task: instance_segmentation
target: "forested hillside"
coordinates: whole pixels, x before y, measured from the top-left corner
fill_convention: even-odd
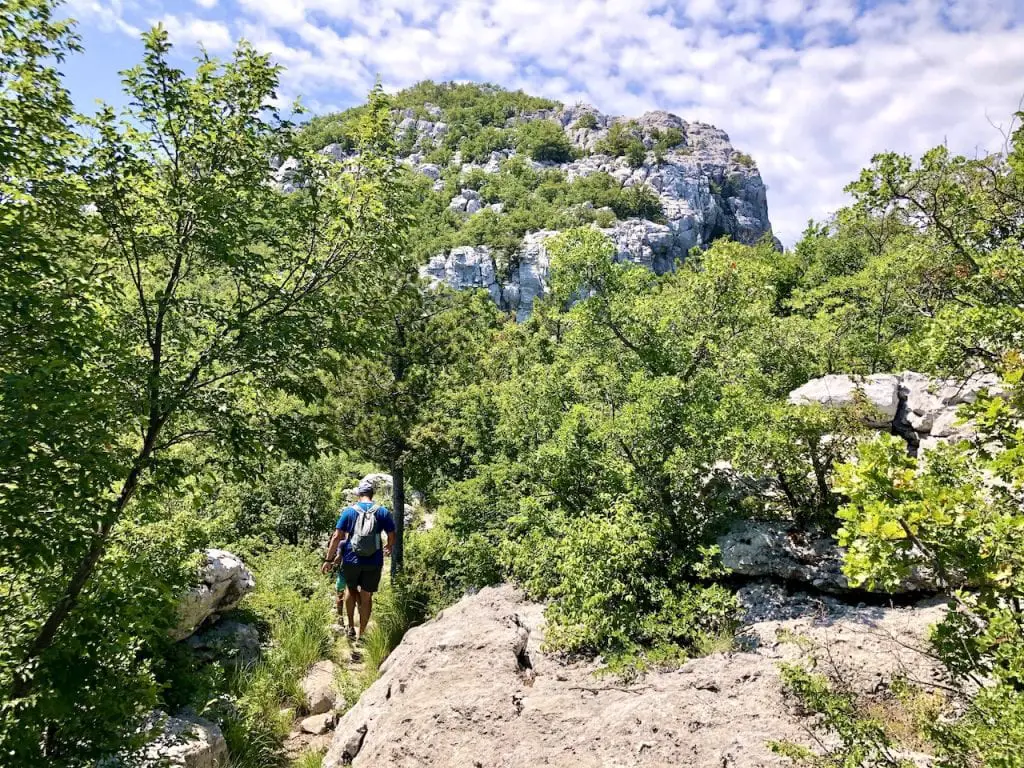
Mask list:
[[[918,159],[883,152],[848,188],[851,203],[783,252],[772,238],[760,175],[717,129],[659,113],[631,122],[489,86],[424,83],[390,97],[377,87],[363,107],[294,124],[275,108],[280,71],[269,58],[244,43],[227,62],[204,57],[181,71],[162,28],[147,33],[145,59],[122,75],[126,107],[77,115],[60,76],[79,50],[73,24],[56,20],[50,0],[14,0],[0,7],[0,671],[0,752],[4,766],[147,764],[153,710],[202,718],[223,732],[232,766],[319,765],[320,752],[285,756],[285,738],[312,699],[300,682],[315,663],[343,659],[344,642],[331,633],[332,585],[319,571],[325,539],[359,477],[388,471],[397,519],[404,528],[363,666],[336,672],[343,708],[352,705],[407,629],[482,586],[512,581],[545,606],[548,651],[593,660],[626,679],[731,647],[742,613],[716,539],[744,520],[783,522],[794,535],[834,536],[845,549],[845,579],[885,595],[923,569],[951,608],[932,634],[932,652],[950,676],[928,717],[914,721],[914,751],[940,766],[1017,766],[1024,751],[1024,356],[1024,114],[1002,153],[965,159],[940,146]],[[775,745],[795,761],[816,765],[901,765],[899,734],[832,680],[797,665],[785,671],[792,691],[833,736],[819,743]],[[923,442],[933,423],[906,419],[907,395],[882,419],[857,378],[848,402],[804,402],[789,393],[824,374],[866,375],[920,373],[920,397],[986,374],[959,415],[971,425]],[[248,657],[217,655],[182,626],[182,601],[215,547],[246,561],[256,577],[230,620],[251,640]],[[497,276],[491,282],[449,280],[447,270],[469,250]],[[527,262],[540,289],[521,303]]]

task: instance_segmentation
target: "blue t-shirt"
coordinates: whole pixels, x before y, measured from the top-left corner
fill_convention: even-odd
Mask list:
[[[350,549],[350,541],[358,515],[357,509],[364,511],[373,506],[373,502],[361,501],[343,510],[336,524],[336,529],[345,531],[350,536],[343,544],[343,564],[360,565],[383,566],[384,562],[383,545],[386,540],[382,534],[382,548],[372,555],[368,556],[360,556]],[[384,534],[395,531],[395,524],[390,512],[382,506],[377,509],[375,516],[377,520],[378,530]]]

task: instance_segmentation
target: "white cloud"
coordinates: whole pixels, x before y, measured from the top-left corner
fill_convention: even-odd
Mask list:
[[[190,16],[180,17],[172,15],[166,15],[159,19],[151,20],[153,24],[159,22],[166,28],[172,44],[192,44],[201,46],[212,52],[222,52],[231,49],[234,41],[231,33],[226,25],[219,22],[201,19]]]
[[[340,0],[222,0],[215,9],[223,20],[165,16],[176,40],[199,40],[213,50],[242,35],[287,67],[282,91],[303,94],[307,103],[344,104],[360,100],[378,75],[390,86],[405,86],[423,78],[488,80],[566,101],[589,100],[605,111],[627,115],[662,107],[689,119],[711,122],[727,131],[738,148],[755,156],[769,190],[769,212],[779,237],[792,245],[809,217],[821,218],[846,201],[842,189],[877,152],[890,149],[916,154],[946,140],[955,151],[974,152],[977,146],[998,146],[1002,140],[988,120],[1006,121],[1024,94],[1024,16],[1017,0],[875,0],[867,6],[860,0]],[[120,1],[71,0],[108,24],[131,24]]]
[[[210,9],[214,8],[217,4],[218,0],[195,0],[196,4],[206,9]]]

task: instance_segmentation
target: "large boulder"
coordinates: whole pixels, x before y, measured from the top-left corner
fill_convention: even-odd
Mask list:
[[[221,730],[216,724],[201,718],[186,714],[170,717],[164,713],[156,712],[151,719],[150,726],[158,732],[156,738],[143,748],[141,761],[137,761],[147,768],[161,766],[177,768],[228,768],[229,760],[227,744]]]
[[[636,766],[640,767],[753,768],[790,765],[767,748],[769,740],[811,741],[806,729],[810,722],[787,701],[780,679],[779,662],[815,657],[842,665],[841,674],[854,691],[871,694],[899,671],[924,682],[940,674],[932,658],[912,649],[923,644],[928,626],[942,617],[942,606],[896,608],[807,605],[791,618],[761,620],[744,628],[740,651],[719,653],[690,661],[676,671],[651,673],[633,684],[595,675],[597,664],[548,656],[540,650],[543,639],[542,606],[527,602],[517,590],[507,586],[485,589],[444,611],[438,618],[412,630],[384,664],[381,676],[339,722],[323,768],[374,766],[437,768],[444,766],[499,766],[503,768]],[[789,642],[802,634],[806,641]]]
[[[830,374],[810,381],[789,394],[789,402],[796,405],[816,404],[829,408],[840,408],[853,406],[863,399],[872,407],[872,412],[865,417],[866,424],[877,427],[887,427],[891,425],[896,416],[900,401],[900,378],[892,374],[874,374],[863,377]]]
[[[243,597],[255,587],[255,580],[252,573],[236,555],[221,549],[208,549],[201,567],[199,584],[183,596],[179,606],[179,622],[170,634],[176,640],[182,640],[190,636],[206,620],[219,618],[219,615],[236,607]]]

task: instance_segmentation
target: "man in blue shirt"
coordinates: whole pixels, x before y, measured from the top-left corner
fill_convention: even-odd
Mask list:
[[[357,488],[358,501],[343,510],[337,522],[335,531],[331,538],[322,570],[326,575],[335,565],[340,545],[342,554],[342,572],[345,584],[345,605],[348,621],[348,634],[350,638],[355,636],[354,621],[354,610],[358,602],[360,623],[359,634],[360,640],[365,634],[372,609],[372,594],[378,590],[383,569],[385,555],[390,556],[395,538],[395,523],[389,511],[384,507],[373,503],[374,485],[364,478]],[[372,511],[374,517],[371,540],[375,538],[375,545],[371,554],[361,554],[355,551],[351,544],[361,515]],[[387,534],[386,545],[380,539],[382,532]],[[365,531],[360,531],[361,537],[365,539]],[[364,553],[367,545],[362,544]]]

